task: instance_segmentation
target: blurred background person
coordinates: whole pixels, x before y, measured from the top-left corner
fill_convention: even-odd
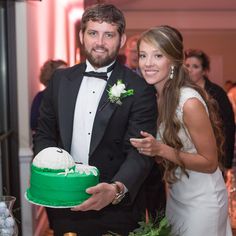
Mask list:
[[[141,75],[140,71],[138,67],[138,55],[137,46],[137,42],[139,38],[139,35],[134,35],[129,37],[126,43],[125,50],[126,63],[125,63],[127,67],[128,67],[138,74]]]
[[[232,105],[234,113],[234,117],[235,123],[236,125],[236,84],[233,84],[233,85],[229,90],[227,94]]]
[[[46,88],[51,77],[55,70],[59,68],[63,68],[67,67],[67,63],[65,61],[58,59],[60,60],[52,60],[50,59],[45,62],[41,68],[39,77],[40,81],[45,87]],[[39,91],[34,98],[31,106],[30,119],[30,127],[32,131],[33,135],[35,131],[36,130],[38,121],[39,114],[39,110],[40,106],[43,96],[44,90],[40,91]]]
[[[229,91],[234,85],[234,83],[230,80],[226,80],[228,81],[225,81],[224,86],[224,90],[227,92],[225,93],[229,92]]]
[[[225,141],[224,150],[224,159],[223,164],[226,169],[232,169],[232,163],[234,155],[235,128],[234,117],[232,106],[224,89],[216,84],[209,80],[208,75],[210,68],[210,60],[207,54],[201,50],[195,49],[189,49],[185,51],[185,65],[189,72],[191,80],[201,87],[205,89],[205,90],[211,97],[215,99],[218,104],[219,108],[219,114],[222,120]]]

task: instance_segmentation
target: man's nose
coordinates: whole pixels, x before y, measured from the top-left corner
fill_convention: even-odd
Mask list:
[[[99,35],[97,38],[97,44],[99,45],[103,45],[104,43],[104,39],[103,35]]]

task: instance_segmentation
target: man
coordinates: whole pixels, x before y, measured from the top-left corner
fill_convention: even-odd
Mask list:
[[[129,68],[134,69],[138,68],[138,55],[137,46],[137,42],[139,38],[139,36],[138,35],[134,35],[130,37],[129,37],[126,44],[125,50],[126,60],[126,64]]]
[[[66,69],[61,69],[55,72],[45,93],[42,105],[38,128],[34,141],[35,154],[48,146],[58,146],[70,152],[76,162],[84,162],[97,167],[100,172],[100,184],[86,190],[93,196],[82,204],[71,209],[52,209],[54,216],[53,229],[56,236],[62,235],[66,232],[75,232],[82,236],[101,236],[109,231],[123,235],[127,234],[138,226],[137,223],[142,219],[146,207],[144,182],[152,168],[153,161],[137,152],[130,144],[129,139],[133,137],[140,137],[140,131],[147,131],[155,135],[156,129],[157,109],[155,93],[154,89],[129,69],[116,61],[119,50],[125,43],[126,39],[125,32],[125,20],[122,12],[111,4],[97,4],[85,10],[81,22],[80,38],[87,58],[86,62]],[[113,99],[115,94],[110,91],[119,79],[126,90],[132,90],[133,94],[124,98],[118,95],[118,101]],[[104,81],[100,76],[107,77]]]
[[[125,61],[126,66],[127,66],[139,75],[141,76],[141,73],[138,67],[138,57],[137,44],[139,37],[139,35],[134,35],[130,37],[129,37],[126,43],[125,51],[126,63]]]

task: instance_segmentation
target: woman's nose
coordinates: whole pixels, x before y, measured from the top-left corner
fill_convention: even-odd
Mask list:
[[[147,57],[146,61],[145,65],[146,63],[146,66],[149,66],[153,65],[153,61],[151,57]]]

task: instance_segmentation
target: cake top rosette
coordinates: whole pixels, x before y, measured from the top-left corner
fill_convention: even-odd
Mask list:
[[[66,151],[62,149],[55,147],[49,147],[42,150],[34,157],[33,162],[33,166],[44,169],[53,170],[67,170],[72,168],[75,167],[75,163],[71,155]]]

